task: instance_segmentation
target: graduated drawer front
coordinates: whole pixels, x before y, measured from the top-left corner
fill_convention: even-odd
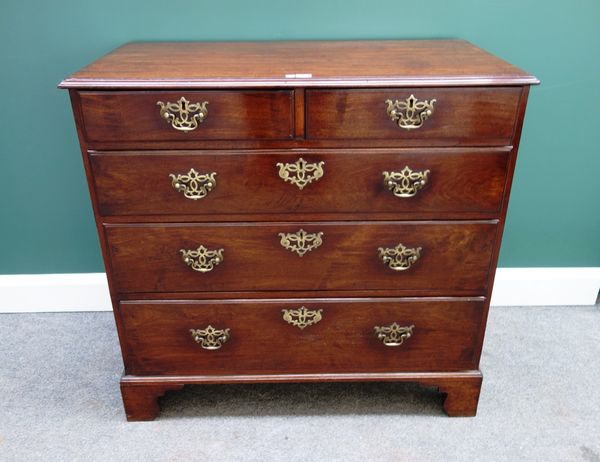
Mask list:
[[[176,224],[105,225],[106,234],[114,283],[118,292],[184,292],[282,290],[420,290],[433,291],[456,290],[484,293],[497,227],[495,222],[377,222],[365,223],[343,222],[288,223]],[[421,247],[420,257],[404,271],[393,270],[380,259],[378,247],[392,249],[401,244],[410,249]],[[201,245],[210,250],[223,249],[223,262],[209,265],[212,269],[201,273],[184,263],[181,250],[197,250]],[[282,246],[280,239],[301,230],[314,235],[321,233],[322,245],[301,255]]]
[[[99,209],[102,215],[202,214],[206,215],[275,213],[279,214],[306,213],[433,212],[498,212],[501,205],[506,179],[507,150],[456,150],[430,149],[411,150],[387,149],[382,150],[312,151],[301,152],[279,151],[258,153],[234,151],[91,152],[90,157]],[[214,174],[215,185],[207,190],[207,179],[193,186],[188,175],[192,169],[200,175]],[[385,171],[397,174],[394,190],[390,190],[383,175]],[[185,186],[186,191],[176,190],[173,179]],[[281,168],[290,174],[287,181],[280,177]],[[296,170],[303,167],[304,183]],[[404,176],[409,187],[402,190]],[[416,185],[425,178],[423,187]]]
[[[484,303],[480,300],[458,299],[437,300],[433,299],[320,299],[316,300],[286,300],[179,302],[150,303],[138,302],[121,302],[121,313],[129,355],[127,372],[131,374],[209,374],[232,375],[238,374],[427,371],[445,371],[468,370],[476,367],[475,352]],[[376,335],[374,328],[390,326],[394,323],[401,327],[413,326],[411,336],[403,340],[401,345],[387,346]],[[296,310],[304,307],[310,312],[318,312],[321,320],[302,329],[284,320],[282,310]],[[205,330],[209,325],[218,330],[228,329],[228,339],[212,343],[203,335],[195,342],[190,329]],[[291,320],[297,322],[299,318],[291,316]]]
[[[307,138],[312,139],[384,139],[398,146],[499,146],[511,144],[517,116],[517,109],[521,93],[520,87],[474,88],[433,88],[419,89],[364,89],[308,90],[306,95],[307,101]],[[388,116],[386,100],[406,101],[412,94],[421,102],[435,100],[432,115],[418,128],[409,129],[401,128]]]
[[[80,92],[85,134],[88,141],[133,142],[162,141],[218,140],[268,139],[287,139],[291,137],[293,121],[292,113],[293,91],[208,91],[184,92]],[[191,103],[200,103],[207,102],[207,115],[197,128],[190,131],[182,131],[175,128],[161,116],[158,101],[176,103],[182,96]],[[189,119],[194,115],[190,112]]]

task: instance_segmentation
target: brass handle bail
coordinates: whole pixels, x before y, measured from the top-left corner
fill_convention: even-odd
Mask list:
[[[210,250],[202,245],[201,245],[196,249],[180,249],[180,253],[182,254],[182,261],[194,270],[203,273],[210,272],[224,260],[224,249]]]
[[[390,248],[386,248],[378,247],[378,255],[383,264],[387,265],[390,268],[395,271],[404,271],[409,269],[421,256],[422,247],[409,248],[400,243],[396,247]]]
[[[191,168],[186,174],[169,174],[172,186],[175,190],[183,194],[185,198],[193,200],[201,199],[207,196],[216,186],[216,172],[206,173],[198,173],[195,169]]]
[[[221,348],[225,342],[229,341],[230,335],[230,328],[222,329],[215,329],[212,325],[208,325],[205,329],[190,329],[191,336],[195,342],[199,344],[203,348],[209,350],[216,350]]]
[[[376,336],[385,346],[394,347],[402,345],[404,341],[410,338],[413,334],[414,325],[406,326],[402,326],[395,322],[388,326],[375,326],[374,331]]]
[[[395,196],[401,198],[407,198],[414,197],[427,183],[429,179],[430,170],[418,171],[413,171],[406,165],[400,172],[390,171],[392,172],[384,171],[382,173],[384,186]]]

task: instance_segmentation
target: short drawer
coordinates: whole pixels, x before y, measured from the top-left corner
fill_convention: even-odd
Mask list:
[[[163,141],[287,139],[292,136],[293,117],[292,113],[293,91],[208,91],[184,92],[80,92],[81,106],[83,115],[85,135],[88,141],[134,142]]]
[[[406,146],[498,146],[511,144],[517,116],[517,109],[522,89],[514,87],[480,88],[433,88],[420,89],[312,90],[307,91],[307,136],[311,139],[370,139],[387,140],[392,144]]]
[[[99,209],[103,216],[128,215],[201,214],[203,220],[210,221],[211,215],[239,214],[352,213],[402,212],[406,213],[499,212],[506,180],[508,149],[431,149],[409,150],[387,149],[383,150],[305,151],[301,152],[279,151],[248,152],[232,151],[92,152],[90,157]]]
[[[480,294],[485,291],[497,227],[495,222],[377,222],[365,223],[343,222],[303,222],[299,223],[164,224],[106,225],[105,229],[113,278],[117,291],[124,293],[147,292],[171,292],[313,290],[420,290],[429,292],[451,290],[470,291]]]
[[[483,313],[483,301],[479,299],[302,299],[286,300],[171,302],[121,302],[121,314],[130,360],[126,367],[128,374],[194,374],[231,375],[238,374],[433,371],[469,370],[476,368],[477,341]]]

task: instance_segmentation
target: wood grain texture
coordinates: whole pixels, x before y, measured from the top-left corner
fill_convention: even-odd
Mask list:
[[[514,130],[516,113],[521,92],[519,87],[501,87],[497,88],[462,88],[458,89],[440,88],[416,89],[393,88],[387,89],[310,90],[306,92],[307,106],[307,139],[384,139],[391,145],[408,146],[421,145],[430,146],[509,145]],[[427,119],[420,128],[408,130],[401,128],[388,117],[385,100],[406,100],[412,94],[420,101],[436,99],[432,116]]]
[[[517,115],[517,123],[514,137],[512,141],[514,149],[509,158],[509,162],[507,168],[507,176],[504,199],[501,211],[497,237],[491,264],[489,278],[489,284],[486,295],[488,300],[484,307],[485,313],[483,325],[479,332],[478,351],[478,357],[481,356],[487,323],[489,308],[498,261],[501,248],[502,237],[506,220],[508,210],[508,206],[514,173],[524,120],[525,112],[529,95],[529,87],[523,87]]]
[[[133,142],[142,141],[174,141],[278,139],[291,139],[293,135],[293,91],[218,91],[188,92],[81,92],[80,97],[86,138],[91,141]],[[208,116],[195,130],[186,132],[177,130],[161,117],[157,101],[176,103],[182,96],[192,103],[208,102]]]
[[[474,377],[468,380],[458,380],[442,382],[439,386],[439,391],[446,394],[444,405],[444,409],[448,416],[455,417],[472,417],[476,415],[480,393],[482,377]]]
[[[225,365],[230,374],[336,372],[435,371],[467,370],[476,367],[473,354],[482,312],[482,302],[458,300],[441,301],[430,299],[418,300],[389,299],[351,300],[310,299],[289,301],[209,301],[203,302],[121,303],[131,360],[126,367],[127,373],[140,375],[221,374]],[[230,328],[230,337],[219,350],[205,350],[193,340],[189,329],[204,329],[209,325],[221,329]],[[397,347],[386,346],[375,336],[374,327],[390,325],[395,322],[402,326],[414,325],[413,336]],[[283,320],[282,309],[299,309],[302,305],[311,310],[322,310],[322,320],[301,330]]]
[[[484,150],[444,150],[440,149],[400,150],[396,149],[376,150],[360,150],[349,149],[334,151],[234,151],[94,152],[89,155],[101,215],[200,215],[194,219],[208,220],[213,214],[242,215],[271,214],[292,215],[300,213],[396,213],[429,213],[431,218],[444,218],[444,213],[461,212],[497,213],[501,204],[506,176],[508,149]],[[412,198],[400,198],[393,195],[384,184],[382,171],[399,171],[408,166],[414,171],[431,171],[427,185]],[[206,197],[198,200],[187,199],[173,188],[169,174],[186,174],[191,168],[203,173],[216,172],[217,185]],[[323,163],[324,176],[307,185],[301,190],[295,185],[280,178],[278,164],[294,163],[301,158],[313,164]]]
[[[408,372],[354,373],[288,374],[200,375],[142,376],[122,375],[121,384],[126,386],[149,387],[151,391],[158,386],[173,386],[213,384],[304,382],[367,382],[374,381],[415,382],[424,386],[437,387],[442,393],[446,394],[444,409],[449,416],[472,416],[476,415],[479,392],[482,381],[482,373],[478,370],[449,372]],[[138,420],[151,420],[156,416],[148,418],[144,410],[140,408],[143,418]],[[127,395],[123,395],[125,401]],[[154,404],[149,405],[154,408]]]
[[[294,135],[296,139],[305,139],[305,96],[306,92],[304,88],[294,88],[294,120],[295,124],[294,131]]]
[[[132,43],[122,46],[61,82],[60,88],[185,88],[285,86],[299,86],[364,87],[385,85],[404,86],[473,85],[519,85],[540,83],[535,77],[467,42],[459,40],[396,40],[392,41],[297,41],[289,42],[200,42]],[[310,78],[297,78],[295,74],[311,74]]]
[[[130,292],[118,294],[118,299],[122,301],[197,300],[211,300],[217,297],[222,300],[241,299],[264,299],[268,298],[279,299],[319,298],[325,295],[332,298],[388,297],[399,298],[431,297],[442,298],[467,297],[473,299],[484,299],[485,297],[478,295],[479,292],[473,290],[457,289],[408,289],[400,287],[387,287],[383,289],[367,290],[359,288],[351,290],[329,290],[325,292],[318,290],[304,290],[300,291],[284,290],[243,291],[213,292]]]
[[[125,151],[148,150],[154,151],[193,150],[278,150],[284,149],[290,150],[320,149],[356,149],[361,148],[370,149],[377,148],[386,149],[402,147],[410,149],[411,145],[407,140],[400,146],[392,141],[385,139],[316,139],[303,139],[296,138],[287,140],[272,140],[267,139],[253,140],[205,140],[155,141],[113,141],[109,140],[99,141],[88,141],[86,145],[90,151]],[[435,145],[426,145],[418,141],[413,147],[424,148],[444,147],[439,142]],[[511,147],[511,143],[503,146],[487,145],[491,147]],[[473,148],[477,146],[465,146],[462,148]],[[447,146],[451,148],[456,146]]]
[[[185,384],[326,381],[412,381],[438,388],[447,395],[443,408],[452,416],[475,416],[482,377],[478,369],[493,279],[529,88],[538,79],[464,41],[375,41],[355,42],[141,43],[123,46],[60,83],[70,92],[126,369],[120,383],[128,420],[151,420],[159,413],[158,397]],[[176,101],[183,95],[191,102],[209,100],[209,117],[196,131],[179,133],[161,118],[156,101]],[[406,99],[411,93],[420,99],[437,99],[434,114],[418,130],[403,130],[388,119],[385,99]],[[204,199],[190,202],[172,188],[169,173],[185,173],[191,169],[217,172],[217,187]],[[398,199],[383,187],[382,172],[403,169],[430,170],[429,183],[412,199]],[[275,163],[292,163],[300,157],[311,162],[324,162],[325,176],[301,190],[279,178]],[[393,272],[378,259],[377,248],[399,244],[423,248],[421,258],[406,272]],[[182,262],[180,250],[204,246],[224,249],[224,261],[209,273],[196,273]],[[323,245],[301,257],[280,246],[278,233],[293,231],[324,232]],[[398,349],[385,347],[374,337],[373,326],[393,322],[415,324],[414,336]],[[192,340],[189,328],[231,327],[232,337],[219,351],[205,351]],[[282,308],[323,309],[323,320],[303,331],[282,321]]]
[[[108,285],[119,342],[121,353],[125,363],[127,360],[127,351],[125,347],[125,341],[119,307],[119,299],[115,290],[114,279],[112,275],[106,240],[104,234],[104,230],[98,209],[98,203],[93,185],[93,180],[92,171],[87,153],[88,148],[83,131],[83,119],[81,111],[81,106],[78,92],[74,90],[69,90],[69,94],[75,122],[80,149],[86,177],[87,184],[94,216],[94,220],[99,239],[103,262],[107,276]]]
[[[110,225],[105,229],[111,256],[111,264],[119,292],[208,291],[278,290],[284,287],[288,290],[343,290],[410,289],[484,291],[496,234],[496,224],[492,222],[470,223],[443,222],[419,223],[380,222],[354,223],[314,223],[253,224],[249,223],[225,225],[206,224],[170,225]],[[411,248],[422,247],[421,258],[407,271],[394,271],[382,263],[378,256],[378,247],[393,248],[400,243]],[[201,245],[213,250],[224,248],[224,261],[207,274],[194,271],[182,261],[180,249],[196,249]],[[322,245],[301,257],[281,246],[279,233],[295,233],[301,229],[313,233],[324,232]]]
[[[128,421],[150,421],[155,419],[160,412],[160,408],[158,400],[168,391],[180,390],[184,384],[164,383],[146,384],[140,385],[122,380],[120,386],[126,417]]]

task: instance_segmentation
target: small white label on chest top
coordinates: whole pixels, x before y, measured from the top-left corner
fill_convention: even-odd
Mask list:
[[[297,73],[295,74],[287,74],[286,73],[285,78],[296,78],[301,79],[312,78],[312,74],[310,73]]]

